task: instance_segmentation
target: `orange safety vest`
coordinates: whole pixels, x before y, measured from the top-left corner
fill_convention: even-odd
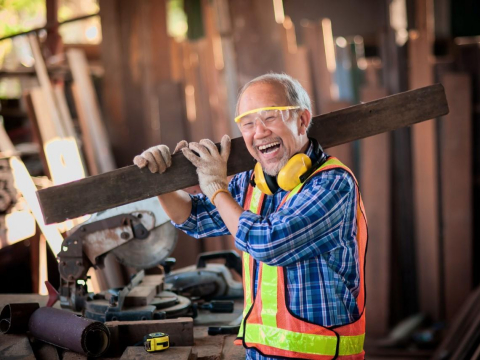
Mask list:
[[[310,323],[293,315],[286,305],[286,293],[285,268],[270,266],[259,261],[259,279],[257,293],[253,299],[253,289],[255,278],[254,260],[247,252],[243,253],[243,269],[244,305],[243,320],[235,344],[242,345],[246,348],[255,348],[264,355],[300,359],[338,359],[357,360],[364,359],[364,353],[363,346],[365,334],[365,287],[364,274],[365,256],[367,241],[367,223],[363,204],[355,177],[351,171],[336,158],[331,157],[310,176],[335,168],[342,168],[349,172],[355,180],[357,200],[357,243],[359,251],[360,289],[357,299],[357,306],[361,314],[359,319],[346,325],[326,327]],[[256,187],[249,185],[244,208],[259,215],[264,196]],[[285,197],[279,208],[302,189],[305,182],[300,184]]]

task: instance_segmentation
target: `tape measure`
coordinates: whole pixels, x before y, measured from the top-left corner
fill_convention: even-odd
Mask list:
[[[161,332],[157,332],[155,333],[151,333],[145,336],[144,339],[144,346],[146,351],[149,352],[153,352],[165,350],[169,348],[169,335]]]

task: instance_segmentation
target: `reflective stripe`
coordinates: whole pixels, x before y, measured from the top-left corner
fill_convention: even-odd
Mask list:
[[[262,195],[261,189],[260,191],[256,186],[253,190],[252,197],[250,205],[250,211],[256,214],[258,214],[258,209],[260,204],[260,200]]]
[[[243,255],[243,262],[244,274],[243,278],[244,292],[244,300],[243,319],[240,326],[238,335],[239,339],[243,337],[244,330],[244,326],[245,318],[251,307],[253,303],[252,298],[252,292],[251,281],[252,277],[251,272],[254,269],[250,269],[250,257],[248,253],[244,252]],[[256,186],[253,190],[251,197],[249,210],[254,213],[258,213],[259,206],[261,205],[260,202],[262,195],[262,193]]]
[[[337,341],[337,337],[311,334],[300,333],[259,324],[253,324],[247,323],[247,330],[245,336],[245,342],[250,345],[257,344],[262,344],[288,351],[310,354],[318,354],[334,356],[336,351]],[[362,352],[365,334],[355,336],[342,336],[339,349],[339,356],[354,355]]]
[[[251,270],[249,264],[250,264],[249,257],[248,253],[244,252],[243,255],[244,279],[243,278],[244,290],[244,301],[243,318],[239,328],[238,337],[243,338],[245,318],[252,305],[251,282],[251,273],[250,275]]]
[[[262,323],[266,326],[276,327],[277,325],[276,317],[277,311],[277,268],[275,267],[264,264],[262,265],[261,287],[259,291],[261,295],[262,304],[262,308],[261,313]]]

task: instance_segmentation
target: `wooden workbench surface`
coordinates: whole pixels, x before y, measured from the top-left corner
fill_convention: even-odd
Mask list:
[[[120,359],[124,360],[133,359],[137,360],[146,359],[193,360],[220,360],[224,359],[237,360],[245,358],[245,348],[232,344],[237,335],[224,335],[208,336],[208,325],[227,323],[237,317],[242,312],[236,305],[234,314],[214,314],[204,311],[199,312],[199,316],[195,319],[194,336],[194,347],[173,347],[163,352],[153,353],[146,353],[142,347],[129,347],[121,357],[107,358],[98,358],[106,360]],[[19,359],[19,355],[22,355],[21,359],[35,360],[54,360],[53,354],[58,354],[58,360],[87,360],[86,356],[71,352],[62,350],[32,339],[28,340],[27,335],[6,335],[0,333],[0,359],[5,360]],[[0,310],[5,304],[12,303],[39,302],[40,306],[45,306],[48,298],[37,294],[1,294],[0,299]],[[59,307],[58,301],[55,307]]]

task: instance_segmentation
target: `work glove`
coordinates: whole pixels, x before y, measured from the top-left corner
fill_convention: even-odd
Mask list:
[[[180,148],[184,155],[196,167],[199,180],[199,184],[202,191],[210,200],[214,205],[214,197],[220,192],[228,192],[227,167],[227,163],[230,152],[231,142],[229,135],[224,135],[221,141],[221,149],[220,153],[212,141],[207,139],[202,140],[198,143],[195,142],[189,143],[188,147]],[[193,152],[194,150],[198,155]]]
[[[171,166],[171,155],[169,147],[165,145],[158,145],[150,148],[146,150],[140,155],[135,156],[133,161],[139,168],[143,168],[148,165],[149,170],[153,173],[161,173],[165,172],[167,168]],[[188,147],[187,141],[183,140],[177,144],[175,149],[174,154],[183,148]]]

